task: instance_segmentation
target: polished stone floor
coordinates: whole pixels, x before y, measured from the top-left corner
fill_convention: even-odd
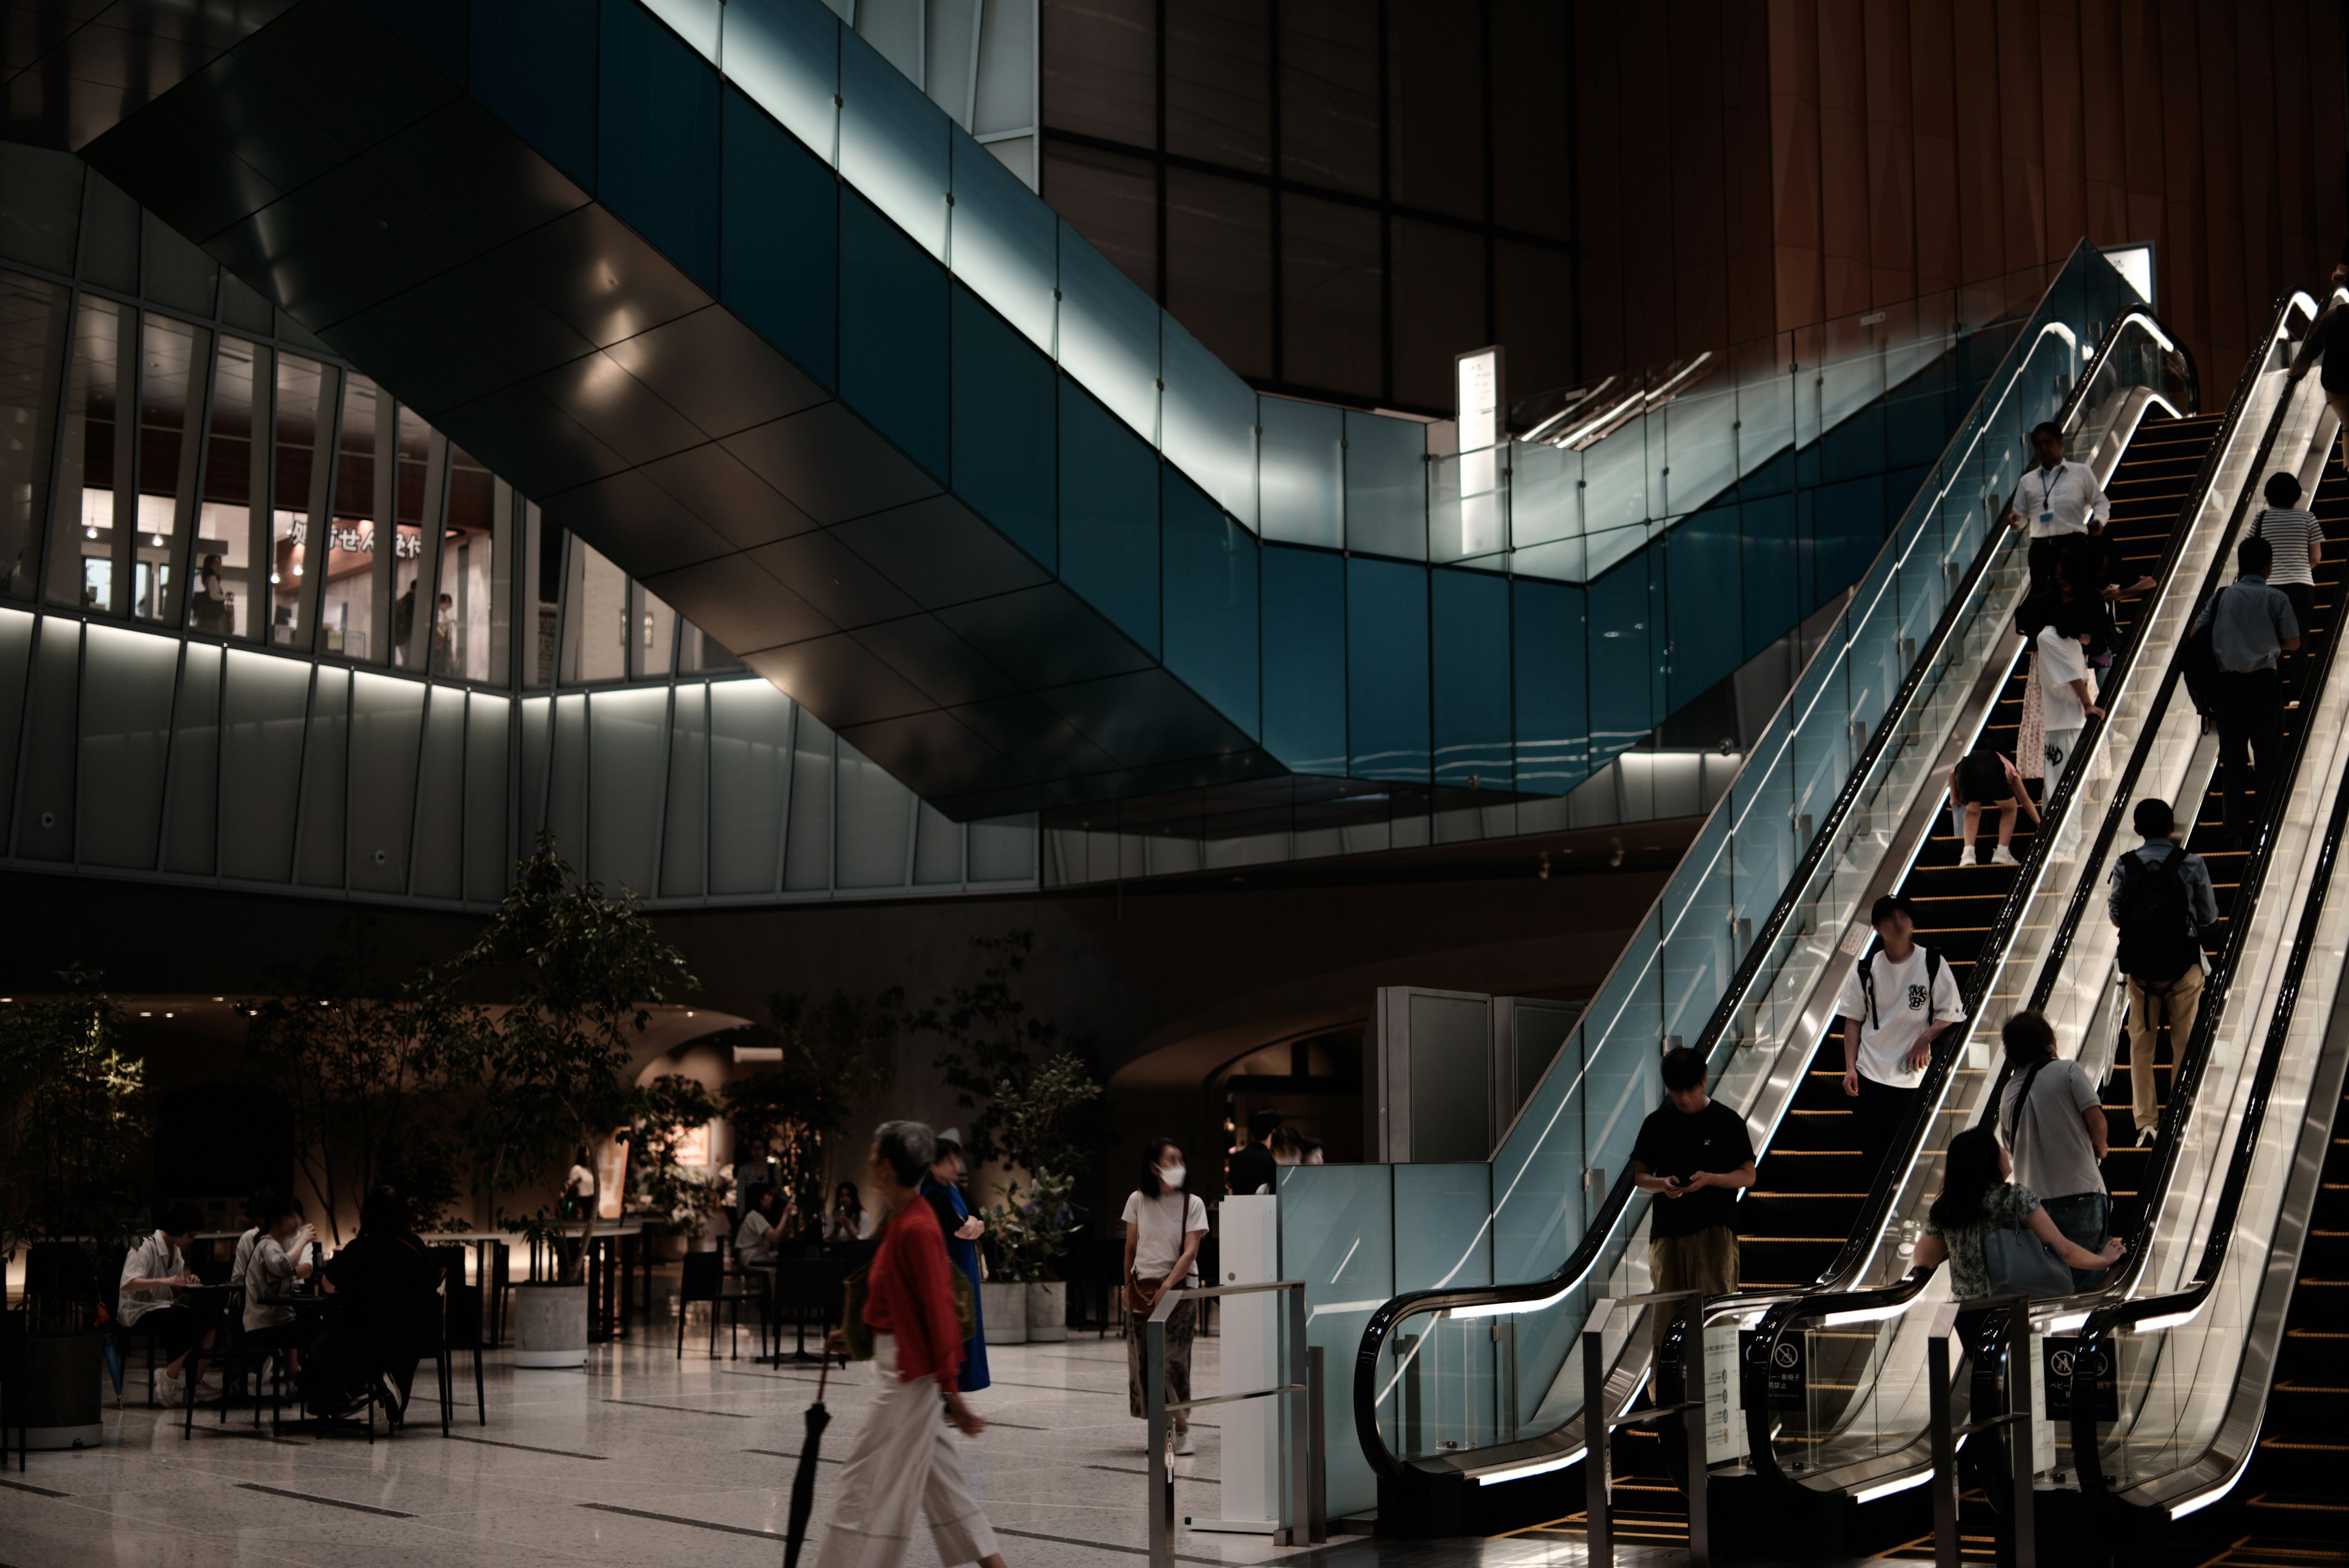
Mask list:
[[[0,1474],[0,1568],[224,1568],[231,1564],[365,1563],[370,1568],[533,1568],[562,1563],[776,1567],[806,1411],[817,1390],[813,1369],[718,1359],[637,1340],[594,1350],[587,1373],[514,1372],[496,1352],[488,1362],[489,1424],[473,1425],[468,1362],[458,1440],[442,1440],[422,1377],[409,1429],[396,1439],[258,1436],[236,1416],[225,1428],[200,1419],[194,1438],[138,1400],[108,1411],[103,1449],[33,1456],[29,1471]],[[973,1479],[1015,1568],[1133,1563],[1143,1557],[1145,1521],[1143,1425],[1126,1415],[1123,1344],[1081,1334],[1065,1345],[993,1348],[994,1387],[974,1400],[994,1426],[966,1449]],[[1519,1568],[1581,1561],[1580,1545],[1524,1541],[1401,1544],[1340,1536],[1323,1548],[1281,1553],[1260,1538],[1182,1532],[1176,1550],[1185,1563],[1332,1564],[1332,1568]],[[813,1520],[819,1534],[868,1397],[863,1367],[833,1378]],[[1178,1512],[1216,1512],[1221,1410],[1203,1411],[1195,1456],[1179,1461]],[[1196,1343],[1196,1387],[1216,1387],[1217,1342]],[[925,1533],[910,1561],[926,1568],[938,1561]],[[1679,1562],[1679,1553],[1625,1553],[1624,1561]]]

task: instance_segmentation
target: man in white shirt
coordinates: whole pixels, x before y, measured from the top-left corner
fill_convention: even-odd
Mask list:
[[[172,1205],[153,1232],[128,1251],[120,1277],[118,1316],[125,1328],[145,1325],[166,1360],[156,1383],[153,1395],[166,1404],[177,1404],[188,1396],[182,1375],[187,1357],[199,1343],[209,1349],[216,1331],[200,1319],[194,1309],[175,1301],[174,1291],[201,1283],[184,1262],[184,1249],[201,1225],[201,1214],[192,1204],[182,1202]]]
[[[1880,940],[1879,950],[1862,960],[1847,980],[1837,1001],[1837,1014],[1844,1020],[1845,1095],[1852,1097],[1860,1154],[1871,1181],[1882,1164],[1893,1136],[1909,1113],[1931,1057],[1932,1044],[1949,1025],[1966,1017],[1961,993],[1953,973],[1937,953],[1914,942],[1914,908],[1906,896],[1889,894],[1876,899],[1869,919]]]
[[[2064,615],[2042,628],[2033,640],[2044,724],[2045,788],[2052,794],[2073,755],[2088,718],[2104,716],[2089,681],[2087,646],[2095,633],[2084,616]]]
[[[2099,533],[2109,517],[2110,503],[2090,467],[2064,459],[2064,434],[2054,424],[2042,422],[2031,434],[2035,464],[2021,477],[2003,516],[2008,526],[2028,531],[2031,540],[2027,556],[2033,594],[2052,589],[2055,583],[2056,560],[2069,537]]]

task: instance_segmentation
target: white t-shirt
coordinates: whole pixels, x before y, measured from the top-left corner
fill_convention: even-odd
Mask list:
[[[737,1252],[744,1262],[763,1262],[772,1255],[774,1229],[761,1210],[753,1208],[746,1213],[738,1231],[735,1242]]]
[[[168,1242],[160,1229],[129,1251],[119,1281],[125,1285],[133,1279],[172,1279],[183,1277],[187,1272],[182,1253]],[[174,1293],[171,1286],[159,1285],[141,1291],[121,1290],[119,1300],[120,1320],[127,1328],[150,1310],[173,1304]]]
[[[2076,638],[2064,636],[2053,625],[2043,628],[2035,639],[2044,726],[2050,732],[2079,730],[2085,722],[2085,708],[2068,682],[2087,679],[2086,649]]]
[[[1924,947],[1914,946],[1907,961],[1896,964],[1880,950],[1865,961],[1872,969],[1878,1014],[1871,1023],[1857,966],[1848,974],[1837,1001],[1837,1015],[1860,1022],[1861,1033],[1857,1066],[1862,1076],[1889,1086],[1911,1089],[1922,1082],[1922,1071],[1909,1068],[1906,1058],[1928,1022],[1928,962]],[[1931,985],[1930,1021],[1951,1023],[1965,1019],[1961,992],[1951,968],[1945,961]]]
[[[1137,1277],[1148,1280],[1163,1279],[1168,1274],[1182,1251],[1185,1237],[1209,1230],[1204,1200],[1187,1194],[1165,1194],[1147,1198],[1138,1189],[1130,1193],[1122,1218],[1136,1239],[1133,1271]],[[1185,1284],[1196,1282],[1195,1264]]]

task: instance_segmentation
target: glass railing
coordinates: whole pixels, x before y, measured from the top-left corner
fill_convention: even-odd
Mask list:
[[[1787,701],[1520,1116],[1481,1181],[1455,1188],[1425,1259],[1405,1258],[1397,1212],[1406,1167],[1299,1169],[1283,1179],[1285,1267],[1308,1277],[1317,1341],[1358,1355],[1355,1378],[1333,1380],[1332,1424],[1353,1419],[1369,1457],[1354,1482],[1368,1490],[1371,1465],[1513,1442],[1556,1430],[1581,1397],[1556,1376],[1591,1294],[1626,1288],[1617,1276],[1645,1208],[1621,1177],[1639,1122],[1654,1105],[1657,1042],[1679,1034],[1712,1051],[1725,1103],[1754,1099],[1770,1052],[1738,1052],[1740,1043],[1783,1044],[1803,1032],[1802,1010],[1849,926],[1879,846],[1926,786],[1938,743],[1995,659],[2023,577],[2018,544],[1992,526],[2017,473],[2025,431],[2064,404],[2077,330],[2111,296],[2100,259],[2077,256],[2033,316]],[[1505,1282],[1471,1300],[1387,1304],[1400,1291],[1464,1289]],[[1456,1392],[1418,1393],[1404,1376],[1424,1355]],[[2172,387],[2180,365],[2132,349],[2127,363],[2151,364]]]
[[[2128,805],[2140,797],[2200,798],[2211,750],[2172,662],[2187,625],[2228,571],[2228,547],[2242,519],[2254,482],[2288,452],[2294,469],[2306,464],[2322,408],[2312,393],[2294,397],[2283,376],[2290,327],[2307,322],[2310,304],[2301,296],[2280,309],[2267,353],[2253,361],[2204,471],[2190,525],[2180,530],[2133,660],[2150,674],[2170,667],[2163,679],[2131,680],[2109,700],[2109,718],[2084,748],[2085,761],[2057,793],[2043,857],[2035,853],[1998,924],[2011,932],[1961,1042],[1962,1059],[1940,1085],[1899,1189],[1857,1230],[1836,1289],[1779,1304],[1761,1314],[1755,1342],[1767,1355],[1791,1343],[1810,1373],[1800,1398],[1776,1404],[1765,1375],[1748,1368],[1743,1391],[1753,1464],[1765,1473],[1861,1493],[1906,1483],[1922,1473],[1929,1390],[1924,1383],[1930,1303],[1947,1298],[1946,1274],[1907,1275],[1907,1262],[1939,1181],[1938,1156],[1949,1135],[1987,1115],[2003,1081],[1993,1069],[1992,1021],[2027,1005],[2039,1008],[2092,1066],[2118,1026],[2112,964],[2115,937],[2099,904],[2113,857],[2135,846],[2118,841]],[[2140,1237],[2115,1294],[2163,1289],[2178,1270],[2171,1235],[2194,1229],[2175,1209],[2201,1202],[2210,1168],[2203,1154],[2224,1124],[2236,1084],[2205,1087],[2202,1065],[2245,1059],[2199,1033],[2184,1048],[2145,1189],[2152,1245]],[[2256,969],[2271,942],[2272,912],[2257,909],[2249,880],[2237,906],[2240,919],[2215,984],[2222,987],[2239,943]],[[2086,1305],[2052,1302],[2037,1315],[2056,1326],[2076,1325]]]

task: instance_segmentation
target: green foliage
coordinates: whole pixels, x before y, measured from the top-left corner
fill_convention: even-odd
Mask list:
[[[632,1040],[649,1025],[649,1007],[697,985],[678,952],[659,941],[630,895],[608,900],[595,883],[579,883],[545,831],[480,939],[456,962],[457,974],[502,980],[510,1005],[450,1016],[447,1041],[456,1078],[480,1090],[464,1121],[477,1185],[494,1196],[554,1185],[568,1168],[575,1147],[589,1147],[632,1119],[637,1107],[629,1077]],[[578,1220],[580,1244],[566,1256],[565,1282],[584,1278],[585,1241],[600,1199],[600,1174]]]
[[[1016,1182],[997,1186],[999,1201],[984,1211],[988,1237],[1002,1278],[1012,1282],[1034,1282],[1052,1279],[1051,1260],[1066,1250],[1067,1237],[1080,1228],[1071,1199],[1074,1179],[1049,1171],[1038,1172],[1023,1198]]]
[[[767,1002],[782,1060],[773,1067],[731,1081],[724,1088],[725,1111],[743,1151],[761,1150],[777,1160],[784,1190],[802,1216],[824,1212],[828,1161],[858,1108],[886,1090],[894,1080],[894,1044],[903,1023],[904,992],[894,987],[867,1001],[839,991],[819,1003],[802,994],[773,994]]]
[[[337,1243],[341,1213],[377,1184],[394,1185],[409,1199],[419,1230],[440,1228],[459,1196],[455,1142],[449,1135],[447,1043],[468,1023],[441,976],[428,969],[396,985],[376,981],[367,922],[347,921],[326,953],[310,963],[285,968],[275,978],[274,999],[243,1003],[248,1013],[246,1070],[289,1106],[299,1167]]]
[[[933,1064],[957,1096],[957,1104],[977,1113],[965,1131],[967,1153],[974,1162],[998,1159],[1032,1173],[1074,1170],[1083,1155],[1070,1128],[1072,1113],[1101,1094],[1080,1057],[1060,1046],[1058,1025],[1030,1015],[1016,990],[1034,944],[1033,932],[1017,928],[1002,936],[973,938],[972,944],[989,959],[977,985],[956,988],[914,1017],[912,1027],[941,1037],[945,1044]]]
[[[147,1231],[146,1211],[132,1174],[141,1167],[150,1127],[142,1063],[121,1054],[115,1044],[119,1014],[98,984],[98,977],[77,970],[65,972],[62,998],[0,1004],[0,1249],[11,1255],[22,1245],[87,1238],[99,1246],[131,1242]],[[78,1304],[35,1302],[36,1314],[54,1316]]]
[[[652,1226],[675,1234],[690,1234],[729,1200],[731,1184],[722,1173],[705,1174],[688,1168],[678,1158],[679,1146],[689,1134],[721,1115],[721,1103],[698,1080],[680,1075],[664,1075],[638,1090],[636,1117],[630,1134],[632,1179],[637,1196],[653,1215]]]

